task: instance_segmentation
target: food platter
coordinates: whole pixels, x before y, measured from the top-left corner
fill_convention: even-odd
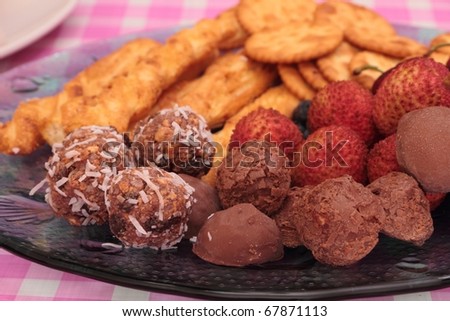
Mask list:
[[[450,198],[433,213],[435,221],[435,233],[422,248],[385,237],[368,256],[358,263],[347,267],[336,268],[317,263],[304,247],[286,251],[283,261],[242,268],[232,268],[213,265],[199,259],[192,253],[190,241],[184,241],[175,249],[159,253],[150,249],[122,249],[106,227],[72,227],[64,220],[55,218],[39,193],[32,197],[28,197],[28,191],[45,176],[43,164],[51,152],[48,145],[27,156],[0,156],[0,246],[21,256],[44,265],[120,285],[147,290],[154,290],[205,297],[214,297],[236,299],[340,299],[352,297],[372,296],[429,289],[448,286],[450,282]],[[57,92],[66,81],[95,60],[116,48],[129,39],[142,36],[163,40],[176,30],[170,29],[153,32],[144,32],[87,45],[24,65],[0,75],[0,121],[8,120],[17,104],[24,99],[49,95]],[[434,30],[397,26],[398,32],[426,43],[440,32]]]

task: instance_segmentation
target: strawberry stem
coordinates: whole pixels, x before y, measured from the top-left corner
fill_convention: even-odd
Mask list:
[[[424,57],[428,57],[434,52],[443,47],[445,47],[450,46],[450,43],[441,43],[437,45],[430,48],[428,52],[424,54]]]
[[[361,74],[363,71],[368,70],[372,70],[380,72],[380,73],[384,73],[384,71],[379,68],[379,67],[371,65],[367,65],[360,67],[353,70],[353,75],[357,76]]]

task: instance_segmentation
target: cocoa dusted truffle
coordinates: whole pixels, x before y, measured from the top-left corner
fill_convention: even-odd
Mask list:
[[[218,169],[216,186],[218,191],[219,197],[224,208],[227,208],[242,203],[250,203],[267,215],[273,215],[280,207],[289,190],[291,179],[288,159],[277,146],[265,141],[248,141],[240,147],[232,148],[227,155]]]
[[[333,179],[329,179],[310,189],[303,199],[303,209],[295,218],[296,227],[303,244],[312,251],[313,256],[320,262],[335,266],[344,266],[352,264],[364,258],[375,246],[378,242],[378,235],[385,222],[385,212],[378,197],[372,194],[370,190],[353,180],[349,175]]]
[[[293,187],[289,192],[279,212],[276,213],[273,217],[276,223],[280,230],[282,238],[283,245],[287,247],[294,248],[302,245],[302,241],[294,223],[296,216],[300,214],[303,210],[304,202],[304,198],[308,193],[311,190],[312,186],[305,186],[301,188],[297,187]]]
[[[261,264],[267,262],[279,260],[283,257],[283,247],[279,230],[273,220],[258,210],[252,204],[239,204],[225,210],[217,212],[211,216],[201,228],[193,247],[193,252],[202,259],[211,263],[219,265],[240,267],[252,264]]]
[[[201,227],[210,215],[222,209],[220,203],[216,190],[208,184],[197,178],[184,174],[180,174],[181,178],[194,189],[193,196],[192,210],[189,216],[187,227],[187,231],[184,236],[185,238],[189,239],[197,235]]]
[[[88,126],[79,128],[70,134],[60,143],[54,144],[52,148],[53,154],[45,164],[47,171],[46,181],[49,185],[45,198],[57,216],[64,217],[70,224],[78,226],[93,224],[102,224],[108,222],[108,215],[104,201],[104,193],[113,175],[124,167],[124,151],[123,136],[111,127]],[[30,194],[34,193],[33,189]]]
[[[191,210],[193,189],[175,173],[169,173],[155,166],[136,168],[128,168],[118,173],[111,183],[106,194],[105,201],[109,214],[109,222],[111,231],[125,246],[136,247],[147,247],[164,250],[172,247],[180,241],[186,230],[188,217]]]
[[[147,166],[151,163],[155,163],[159,167],[171,172],[188,174],[194,176],[199,177],[207,173],[212,165],[212,161],[215,151],[211,133],[204,118],[192,111],[191,107],[176,107],[172,109],[165,109],[153,116],[137,124],[134,135],[132,147],[137,163],[141,166]]]
[[[386,221],[383,227],[382,232],[388,236],[409,242],[419,246],[423,244],[433,233],[433,221],[431,215],[429,202],[421,189],[415,179],[406,174],[398,172],[392,172],[379,178],[367,186],[372,192],[380,198],[386,213]]]
[[[446,193],[450,191],[450,108],[446,107],[428,107],[409,112],[400,119],[397,130],[397,159],[400,165],[405,171],[413,176],[427,192],[437,192]]]

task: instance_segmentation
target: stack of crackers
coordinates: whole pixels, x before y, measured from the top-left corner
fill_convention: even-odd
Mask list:
[[[121,131],[133,132],[133,126],[139,121],[165,108],[187,105],[205,118],[212,129],[218,130],[214,137],[221,146],[226,146],[237,121],[256,108],[274,108],[289,118],[299,101],[313,98],[316,92],[331,82],[352,79],[370,89],[380,74],[407,58],[426,54],[431,47],[450,41],[450,32],[436,37],[428,47],[410,38],[398,35],[392,25],[384,18],[370,9],[344,1],[330,0],[319,4],[312,0],[241,0],[238,5],[224,12],[214,19],[201,20],[190,29],[181,30],[169,38],[165,44],[157,44],[148,40],[135,40],[96,62],[71,80],[58,95],[22,102],[10,123],[0,124],[0,152],[12,154],[28,154],[45,142],[52,144],[62,140],[69,132],[81,126],[92,125],[110,125]],[[439,62],[446,63],[450,56],[450,47],[442,47],[430,55]],[[369,64],[373,69],[364,69]]]

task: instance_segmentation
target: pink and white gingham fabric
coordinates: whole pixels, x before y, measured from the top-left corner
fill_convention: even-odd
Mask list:
[[[73,12],[61,25],[39,40],[22,51],[0,61],[0,72],[55,52],[86,43],[136,31],[158,29],[178,25],[187,25],[205,17],[213,17],[223,10],[236,4],[238,0],[80,0]],[[18,257],[0,249],[0,300],[193,300],[187,297],[135,290],[105,283],[48,268]],[[374,9],[394,23],[434,28],[450,31],[450,0],[354,0],[355,3],[362,4]],[[369,300],[450,300],[450,288],[434,291],[373,298]]]

